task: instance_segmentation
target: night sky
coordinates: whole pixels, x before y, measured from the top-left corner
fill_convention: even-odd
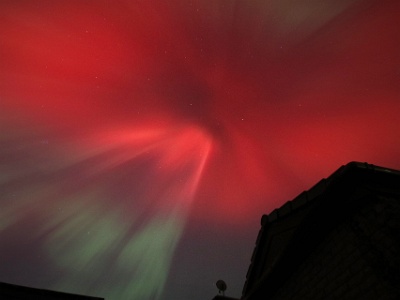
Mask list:
[[[223,278],[228,284],[226,295],[240,297],[262,216],[290,200],[349,161],[362,161],[400,170],[400,1],[324,0],[258,0],[246,1],[224,0],[56,0],[0,0],[0,281],[73,293],[104,297],[108,300],[127,299],[210,299],[218,293],[214,282]]]

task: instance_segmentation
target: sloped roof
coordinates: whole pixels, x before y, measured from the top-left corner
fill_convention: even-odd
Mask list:
[[[17,300],[35,299],[40,300],[54,299],[61,300],[104,300],[104,298],[93,297],[60,292],[42,289],[28,287],[6,283],[0,282],[0,299]]]
[[[326,233],[338,223],[349,215],[361,205],[363,197],[376,193],[397,193],[400,197],[400,171],[380,167],[365,163],[352,162],[341,167],[330,176],[320,181],[309,190],[302,193],[292,200],[261,218],[261,228],[258,235],[250,266],[246,278],[246,282],[244,286],[242,300],[246,298],[261,286],[266,291],[274,289],[308,253],[311,248],[316,246]]]

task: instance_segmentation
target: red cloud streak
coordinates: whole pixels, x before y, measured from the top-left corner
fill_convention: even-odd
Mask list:
[[[329,6],[312,9],[305,9],[305,16],[277,1],[266,4],[262,1],[222,3],[209,1],[159,1],[69,1],[2,1],[0,5],[0,118],[3,128],[0,133],[11,134],[11,124],[22,126],[26,131],[41,128],[52,128],[60,135],[85,136],[95,132],[100,137],[112,128],[113,132],[136,132],[143,129],[160,129],[183,128],[178,140],[187,142],[176,153],[191,158],[185,150],[205,139],[202,145],[211,151],[202,170],[192,210],[192,219],[200,221],[217,222],[224,225],[245,224],[281,204],[346,162],[356,160],[399,168],[400,133],[400,33],[399,29],[400,5],[399,1],[359,1],[341,2],[340,10],[332,14]],[[176,165],[185,157],[174,157]],[[192,128],[199,128],[196,134],[190,134]],[[164,151],[174,151],[172,145]]]

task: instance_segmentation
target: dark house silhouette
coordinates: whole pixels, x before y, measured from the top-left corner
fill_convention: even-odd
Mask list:
[[[105,300],[102,298],[92,297],[59,292],[47,290],[28,287],[16,285],[5,283],[0,283],[0,299],[5,300]]]
[[[276,299],[284,300],[289,299],[400,299],[400,172],[364,163],[352,162],[340,168],[329,177],[318,182],[315,186],[261,218],[261,227],[256,242],[241,299],[243,300]],[[224,299],[218,296],[213,299]]]

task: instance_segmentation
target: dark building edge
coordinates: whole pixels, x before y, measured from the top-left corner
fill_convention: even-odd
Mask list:
[[[54,291],[43,289],[29,287],[0,282],[0,298],[3,299],[57,299],[61,300],[66,299],[66,300],[70,299],[85,300],[104,300],[104,298],[94,297],[61,292]]]
[[[289,270],[295,269],[301,260],[306,257],[310,249],[319,243],[325,233],[330,230],[353,212],[358,206],[363,205],[363,194],[374,194],[374,189],[379,185],[380,192],[393,193],[400,178],[400,172],[392,169],[379,167],[371,164],[356,162],[350,162],[340,168],[327,178],[323,179],[311,188],[272,212],[268,215],[263,215],[261,219],[261,226],[251,260],[242,294],[243,299],[253,295],[262,290],[263,296],[273,295],[280,283],[285,280],[290,274]],[[301,226],[274,266],[269,270],[257,269],[253,262],[260,262],[265,251],[268,227],[271,223],[281,220],[293,212],[309,207],[312,203],[314,206],[308,214],[307,218]],[[321,211],[330,212],[324,215]]]

